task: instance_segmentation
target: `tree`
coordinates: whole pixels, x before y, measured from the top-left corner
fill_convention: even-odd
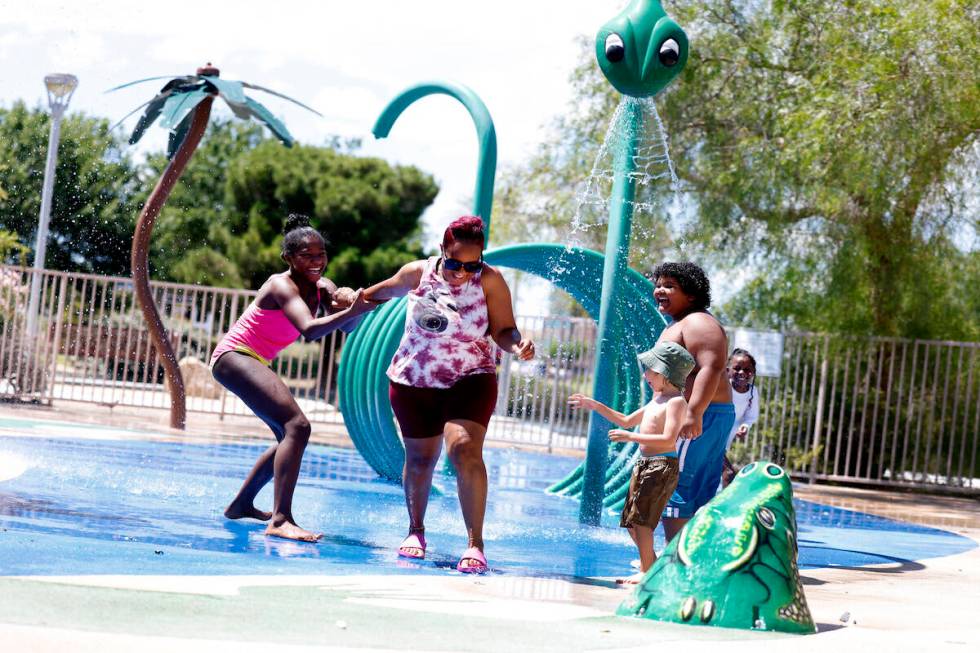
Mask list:
[[[228,217],[233,210],[225,201],[229,165],[237,158],[269,138],[260,127],[252,123],[218,119],[210,123],[205,136],[157,220],[154,240],[151,245],[150,259],[154,277],[179,282],[240,288],[243,283],[236,264],[226,257],[232,238],[228,225],[236,219]],[[148,158],[149,177],[158,178],[169,162],[164,153]]]
[[[137,170],[117,138],[110,133],[108,121],[73,113],[64,119],[57,163],[46,262],[48,268],[121,275],[128,269],[128,252],[136,207]],[[22,102],[17,102],[9,109],[0,109],[0,184],[5,193],[0,198],[0,228],[20,235],[23,244],[33,248],[38,224],[50,115],[39,108],[30,109]]]
[[[675,237],[667,243],[671,256],[699,258],[719,273],[749,277],[743,291],[723,309],[730,320],[751,325],[927,337],[978,338],[977,215],[977,171],[980,160],[980,42],[976,31],[980,10],[968,0],[837,0],[825,3],[682,0],[672,6],[674,17],[688,32],[693,48],[682,78],[665,92],[659,107],[668,132],[685,208],[664,224]],[[576,110],[556,125],[555,135],[528,167],[506,175],[499,201],[519,206],[517,211],[498,211],[498,221],[514,215],[536,229],[543,223],[524,208],[542,196],[552,197],[558,220],[568,220],[567,202],[561,200],[594,156],[616,96],[589,59],[575,71]],[[537,169],[546,171],[526,193],[519,184]]]
[[[423,255],[420,242],[420,218],[439,190],[430,176],[413,167],[391,166],[380,160],[355,156],[357,144],[334,139],[325,146],[296,146],[287,150],[277,146],[258,127],[244,123],[218,120],[210,125],[207,133],[157,221],[151,261],[155,276],[173,281],[230,287],[258,287],[273,273],[284,269],[280,254],[283,219],[291,212],[307,213],[328,238],[329,277],[345,285],[362,286],[389,275],[405,263]],[[166,165],[166,158],[159,154],[148,161],[154,175]]]
[[[28,253],[30,253],[30,249],[21,243],[20,239],[16,233],[4,230],[0,230],[0,263],[13,263],[16,265],[26,265],[26,258]]]
[[[280,248],[282,226],[286,215],[295,211],[310,215],[313,223],[327,237],[330,260],[326,274],[339,283],[356,287],[366,285],[394,272],[403,264],[422,255],[419,239],[421,215],[435,198],[438,188],[432,177],[411,166],[392,166],[379,159],[354,156],[323,147],[300,146],[284,151],[263,143],[235,160],[229,168],[226,201],[228,208],[228,227],[232,237],[227,256],[237,265],[245,283],[257,288],[272,272],[281,271]]]

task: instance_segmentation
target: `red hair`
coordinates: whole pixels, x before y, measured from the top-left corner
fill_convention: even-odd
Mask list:
[[[453,243],[458,242],[475,244],[483,247],[485,243],[484,225],[482,219],[478,217],[469,215],[465,215],[458,218],[449,224],[444,233],[443,242],[443,246],[446,247]]]

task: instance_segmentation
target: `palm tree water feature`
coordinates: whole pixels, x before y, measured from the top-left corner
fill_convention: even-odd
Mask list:
[[[209,63],[197,70],[195,75],[173,77],[164,85],[158,94],[129,114],[145,109],[129,139],[129,144],[136,144],[151,124],[161,117],[160,125],[170,130],[167,152],[169,162],[139,215],[134,234],[131,253],[131,266],[136,296],[148,328],[151,340],[162,362],[170,388],[172,428],[184,429],[186,420],[186,400],[183,380],[173,348],[149,287],[148,253],[154,222],[195,151],[207,127],[214,98],[218,96],[225,100],[235,116],[244,119],[254,118],[266,125],[286,147],[291,147],[294,141],[284,124],[264,106],[243,93],[245,88],[262,91],[285,99],[315,113],[320,114],[302,103],[271,90],[245,82],[222,80],[218,69]],[[139,83],[166,78],[154,77],[124,84],[109,90],[114,91]]]

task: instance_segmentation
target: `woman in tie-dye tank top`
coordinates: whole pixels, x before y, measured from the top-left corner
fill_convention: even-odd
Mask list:
[[[509,289],[500,272],[482,261],[485,240],[483,222],[478,217],[464,216],[451,223],[444,233],[441,255],[407,264],[395,276],[364,291],[364,299],[373,303],[405,295],[409,296],[404,336],[387,372],[390,382],[390,398],[405,444],[404,488],[409,516],[409,533],[398,549],[399,556],[420,559],[425,555],[424,519],[433,473],[444,441],[457,473],[458,494],[470,543],[457,564],[458,571],[477,574],[487,570],[482,531],[487,499],[487,476],[482,452],[487,426],[497,400],[496,345],[524,361],[534,357],[534,344],[517,330]]]

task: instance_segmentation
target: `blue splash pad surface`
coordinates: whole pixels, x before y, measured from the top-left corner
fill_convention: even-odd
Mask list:
[[[427,521],[428,556],[421,564],[398,559],[394,552],[406,530],[407,521],[401,487],[379,480],[355,451],[317,446],[307,448],[293,511],[299,524],[326,534],[319,544],[298,543],[263,536],[264,525],[251,520],[229,521],[220,514],[265,444],[221,443],[207,444],[70,438],[0,437],[0,480],[0,521],[0,575],[160,574],[165,575],[453,573],[456,559],[466,546],[453,478],[437,474],[436,485],[443,493],[430,499]],[[622,576],[637,553],[615,514],[605,515],[602,528],[581,527],[577,522],[578,502],[545,494],[544,489],[575,467],[575,459],[490,448],[486,453],[490,490],[485,538],[492,569],[498,573],[580,579],[599,576]],[[919,559],[957,554],[975,547],[973,540],[946,531],[797,500],[801,568],[854,567],[890,563],[913,569]],[[260,494],[256,505],[268,508],[271,503],[271,485]],[[658,530],[658,551],[663,546],[662,533]]]

